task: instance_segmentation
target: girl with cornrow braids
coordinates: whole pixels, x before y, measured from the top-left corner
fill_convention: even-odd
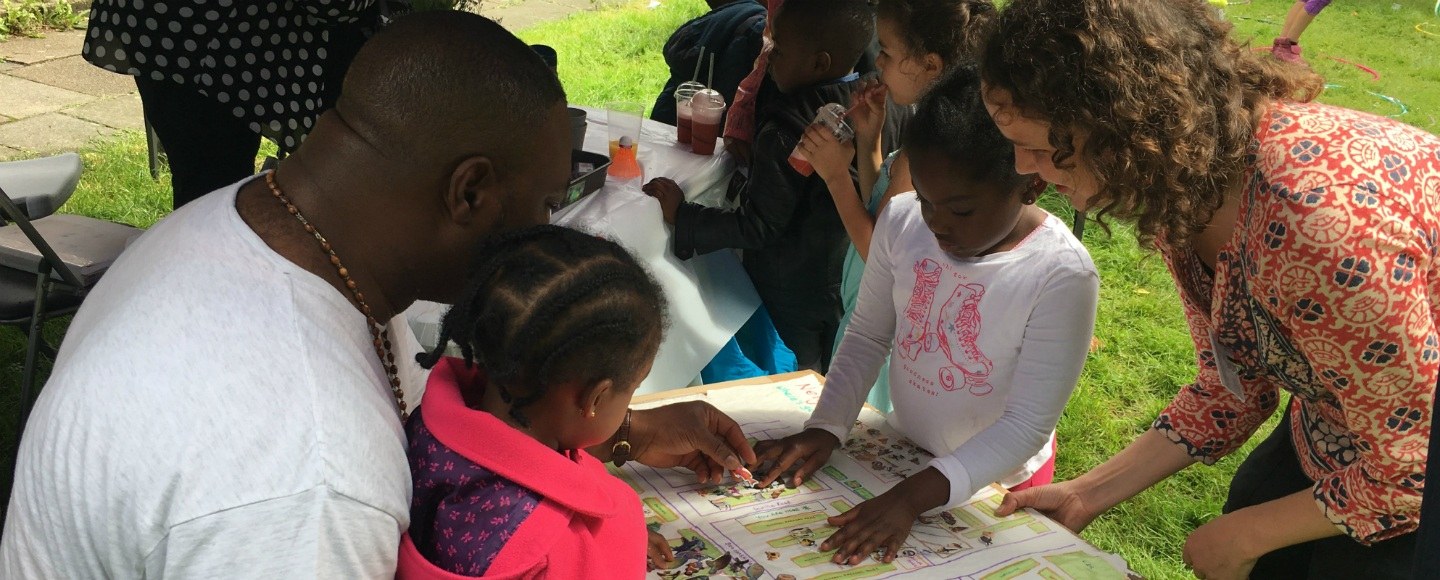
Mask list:
[[[645,573],[647,544],[656,563],[673,558],[663,538],[647,534],[638,496],[584,449],[606,443],[629,418],[627,409],[634,392],[651,367],[666,324],[664,295],[649,274],[619,245],[587,234],[554,226],[540,226],[498,238],[477,253],[486,257],[473,271],[467,290],[443,320],[440,346],[419,361],[432,371],[421,406],[406,424],[414,486],[410,528],[401,546],[400,577],[412,578],[468,576],[579,578],[594,570],[606,570],[618,577],[639,577]],[[460,347],[462,358],[443,357],[444,348],[451,340]]]

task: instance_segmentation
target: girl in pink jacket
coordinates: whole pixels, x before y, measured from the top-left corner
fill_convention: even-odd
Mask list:
[[[646,571],[647,530],[636,492],[611,475],[585,449],[624,435],[631,395],[649,371],[663,334],[665,308],[661,291],[649,275],[619,245],[582,233],[552,226],[543,226],[502,237],[484,249],[465,296],[445,317],[440,345],[426,362],[434,367],[420,406],[406,425],[414,484],[410,528],[402,540],[398,578],[522,578],[641,577]],[[440,351],[452,340],[460,346],[464,359],[442,357]]]

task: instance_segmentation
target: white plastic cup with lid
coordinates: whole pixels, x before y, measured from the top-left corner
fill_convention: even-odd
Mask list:
[[[716,91],[709,89],[696,92],[691,101],[692,120],[691,135],[691,143],[693,152],[700,155],[713,155],[717,141],[720,136],[720,125],[726,109],[727,105],[722,95]]]

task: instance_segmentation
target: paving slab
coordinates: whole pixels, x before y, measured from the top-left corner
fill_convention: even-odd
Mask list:
[[[0,44],[0,59],[23,65],[30,65],[80,54],[84,41],[86,30],[69,30],[65,31],[47,32],[44,38],[12,38]]]
[[[137,88],[132,76],[115,73],[90,64],[79,55],[75,55],[11,70],[7,74],[48,85],[98,97],[111,97],[136,92]]]
[[[93,101],[71,109],[63,110],[64,114],[112,128],[126,130],[143,130],[143,111],[140,99],[137,93]]]
[[[0,74],[11,70],[16,69],[22,66],[18,63],[0,60]]]
[[[26,79],[0,74],[0,95],[5,95],[0,101],[0,115],[21,119],[58,110],[67,107],[94,100],[93,96],[47,85]]]
[[[5,161],[17,159],[29,156],[18,150],[10,147],[0,146],[0,161]]]
[[[78,149],[94,138],[114,134],[115,130],[105,126],[59,113],[49,113],[0,125],[0,146],[21,150],[39,155]]]

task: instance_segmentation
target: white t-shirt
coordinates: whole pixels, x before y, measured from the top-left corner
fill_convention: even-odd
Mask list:
[[[401,532],[408,527],[411,481],[397,408],[362,315],[334,287],[276,254],[242,221],[235,208],[236,191],[242,181],[186,205],[138,239],[111,268],[76,315],[25,432],[0,553],[0,578],[393,578]],[[397,318],[392,324],[397,361],[412,409],[425,379],[413,357],[419,347],[407,326]]]
[[[895,196],[879,218],[862,281],[858,304],[829,371],[824,392],[806,427],[823,428],[844,442],[886,357],[890,355],[891,424],[901,433],[937,456],[930,463],[951,482],[950,507],[964,501],[982,486],[997,482],[1012,486],[1026,481],[1051,455],[1049,440],[1082,368],[1092,336],[1100,279],[1087,251],[1059,219],[1052,216],[1012,250],[976,258],[956,259],[943,252],[922,218],[914,192]]]

